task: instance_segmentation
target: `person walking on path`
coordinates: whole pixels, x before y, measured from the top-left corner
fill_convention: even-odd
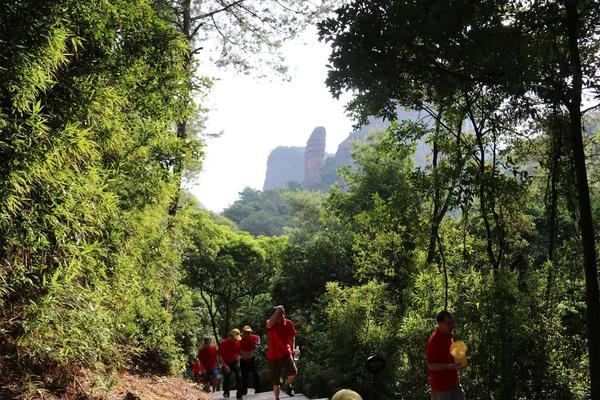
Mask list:
[[[206,372],[203,367],[201,363],[198,359],[196,359],[194,365],[193,363],[192,373],[194,381],[195,382],[199,385],[201,385],[204,389],[204,391],[207,391],[205,378]]]
[[[296,330],[292,321],[286,318],[284,306],[280,305],[274,308],[272,316],[266,322],[266,328],[268,336],[268,349],[267,356],[269,371],[269,375],[273,388],[275,399],[279,400],[281,385],[281,378],[284,371],[286,371],[287,379],[287,384],[286,391],[289,396],[294,396],[293,382],[298,372],[293,356],[295,349],[295,344]]]
[[[201,367],[204,371],[204,375],[203,378],[205,382],[204,389],[206,392],[214,391],[218,382],[219,371],[217,361],[218,350],[215,346],[211,344],[211,337],[205,337],[203,344],[198,351],[197,358]]]
[[[242,399],[241,382],[241,375],[238,361],[240,352],[240,343],[241,337],[239,329],[232,329],[228,337],[222,340],[219,347],[219,355],[222,365],[224,379],[223,380],[223,395],[226,399],[230,396],[231,380],[231,375],[235,375],[236,393],[236,399]]]
[[[450,352],[454,339],[452,332],[454,328],[454,319],[451,313],[445,310],[437,314],[436,318],[438,325],[429,338],[426,347],[426,355],[428,371],[428,378],[431,389],[431,400],[464,400],[465,396],[459,381],[458,372],[464,365],[456,362]]]
[[[260,382],[255,354],[255,350],[260,347],[260,338],[258,335],[254,334],[252,329],[248,324],[242,328],[242,338],[240,342],[240,364],[242,379],[242,395],[247,395],[249,377],[250,373],[252,376],[255,392],[256,393],[260,392]]]

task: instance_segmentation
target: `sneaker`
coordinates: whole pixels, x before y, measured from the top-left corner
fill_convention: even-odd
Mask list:
[[[287,383],[286,388],[285,392],[289,395],[287,396],[293,397],[295,396],[295,392],[293,388],[292,384],[288,384]]]

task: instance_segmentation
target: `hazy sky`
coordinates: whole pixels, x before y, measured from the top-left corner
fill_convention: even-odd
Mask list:
[[[290,69],[291,81],[260,79],[252,76],[237,74],[231,71],[216,71],[218,78],[208,98],[209,118],[207,126],[209,132],[225,131],[221,137],[208,140],[205,150],[206,154],[204,165],[197,182],[191,188],[192,193],[210,210],[220,211],[236,200],[238,193],[246,186],[262,189],[269,152],[277,146],[304,146],[314,127],[323,125],[327,131],[327,152],[335,152],[337,145],[351,132],[352,122],[344,112],[345,99],[338,101],[332,98],[325,84],[329,46],[318,42],[314,29],[307,32],[300,38],[284,45],[283,51]]]

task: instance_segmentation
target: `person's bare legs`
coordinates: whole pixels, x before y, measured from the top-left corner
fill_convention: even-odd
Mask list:
[[[287,376],[287,380],[286,381],[287,385],[285,390],[287,394],[291,397],[295,396],[295,392],[292,384],[296,377],[296,374],[292,374]]]
[[[278,400],[279,400],[280,395],[281,387],[280,385],[273,385],[273,390],[275,399]],[[296,377],[296,375],[291,375],[287,377],[287,384],[292,384]]]

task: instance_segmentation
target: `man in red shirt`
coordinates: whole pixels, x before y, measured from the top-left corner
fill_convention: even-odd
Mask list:
[[[217,362],[217,357],[218,351],[216,347],[211,344],[211,337],[205,337],[203,346],[198,351],[197,358],[204,372],[205,385],[204,390],[210,392],[211,390],[214,391],[217,384],[219,373]]]
[[[240,350],[240,343],[241,337],[239,329],[232,329],[228,337],[222,340],[219,347],[219,356],[221,360],[224,378],[223,383],[223,397],[228,398],[230,394],[231,375],[235,374],[236,392],[236,399],[242,399],[241,386],[241,375],[238,361]]]
[[[464,400],[464,393],[459,382],[458,371],[462,368],[461,364],[455,362],[454,358],[450,353],[450,348],[454,340],[452,333],[454,326],[454,320],[452,314],[447,311],[443,311],[438,314],[436,318],[438,326],[431,335],[427,342],[426,349],[429,382],[431,389],[431,400]]]
[[[280,393],[281,379],[284,369],[287,373],[287,392],[289,396],[294,396],[294,392],[292,384],[298,372],[293,357],[296,351],[295,341],[296,333],[295,327],[292,321],[286,318],[284,306],[280,305],[275,307],[272,316],[266,322],[266,328],[268,336],[268,348],[267,357],[269,369],[269,375],[273,386],[273,390],[276,400],[279,400]]]
[[[255,350],[260,347],[260,337],[253,333],[252,329],[248,324],[242,328],[242,338],[240,344],[240,364],[242,379],[242,395],[247,395],[249,376],[251,373],[253,381],[255,392],[256,393],[260,392],[260,383],[255,354]]]

